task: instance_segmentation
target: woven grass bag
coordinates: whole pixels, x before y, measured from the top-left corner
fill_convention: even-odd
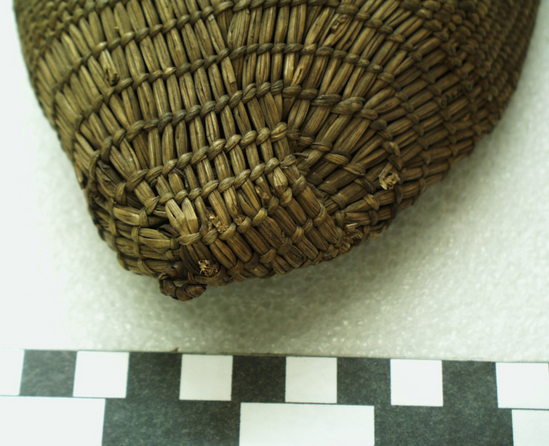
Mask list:
[[[126,269],[160,279],[161,292],[184,301],[200,296],[208,285],[221,285],[256,277],[265,278],[329,260],[381,233],[401,210],[412,205],[426,188],[441,180],[454,163],[470,153],[478,140],[493,129],[515,88],[535,20],[538,0],[65,0],[15,0],[15,6],[23,49],[34,90],[73,165],[97,228]]]

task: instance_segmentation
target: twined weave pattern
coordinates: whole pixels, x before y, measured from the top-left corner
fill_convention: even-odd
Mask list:
[[[517,83],[534,22],[539,0],[109,0],[15,0],[20,36],[31,80],[44,112],[56,130],[85,193],[94,223],[126,269],[158,278],[162,292],[184,301],[201,295],[208,285],[221,285],[256,277],[265,278],[332,259],[384,231],[400,210],[412,205],[426,188],[442,179],[454,163],[470,153],[478,140],[496,125]]]

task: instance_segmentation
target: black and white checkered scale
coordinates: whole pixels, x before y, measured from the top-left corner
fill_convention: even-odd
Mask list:
[[[342,357],[246,356],[124,352],[0,350],[0,446],[24,446],[38,444],[64,446],[136,446],[140,445],[185,446],[205,445],[212,446],[409,445],[467,445],[528,446],[549,445],[549,368],[547,363],[504,363],[461,361],[378,359]]]

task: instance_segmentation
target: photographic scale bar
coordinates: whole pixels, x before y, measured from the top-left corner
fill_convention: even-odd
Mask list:
[[[423,446],[486,445],[549,446],[549,367],[547,363],[498,363],[494,362],[326,357],[214,355],[168,353],[22,350],[0,350],[0,444],[4,446],[24,446],[38,444],[94,446],[158,445],[167,446],[228,446],[419,445]]]

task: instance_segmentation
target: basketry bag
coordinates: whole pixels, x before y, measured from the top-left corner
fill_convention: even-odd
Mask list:
[[[537,0],[52,0],[14,0],[20,36],[32,84],[44,112],[58,134],[63,148],[72,162],[94,223],[125,269],[159,279],[161,292],[181,300],[196,298],[210,285],[218,286],[257,277],[265,278],[332,259],[382,232],[401,210],[411,206],[425,189],[442,179],[454,163],[470,153],[478,140],[493,129],[516,86],[536,16]]]

